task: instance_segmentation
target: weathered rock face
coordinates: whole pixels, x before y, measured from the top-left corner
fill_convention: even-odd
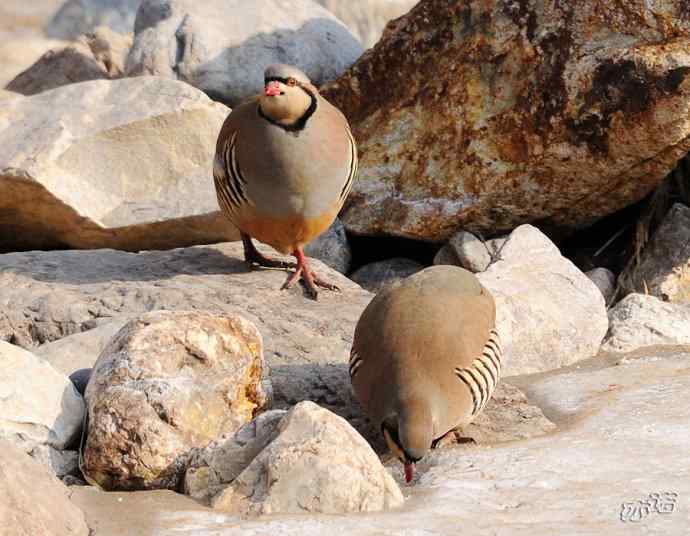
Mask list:
[[[212,442],[206,447],[195,452],[190,460],[184,479],[184,492],[196,499],[208,501],[231,483],[278,434],[278,425],[287,412],[283,410],[273,410],[262,413],[255,419],[241,428],[232,437],[222,437]]]
[[[416,273],[425,267],[412,259],[402,258],[394,258],[368,264],[358,269],[351,275],[351,279],[366,289],[373,293],[377,293],[387,285],[399,281]]]
[[[610,328],[601,350],[612,352],[630,352],[644,347],[665,345],[669,346],[690,345],[690,304],[665,303],[655,296],[639,294],[630,294],[623,299],[609,312]]]
[[[90,32],[98,26],[104,25],[120,33],[126,34],[133,31],[135,16],[141,0],[67,0],[52,18],[46,28],[47,35],[58,39],[72,40],[77,38],[82,34]]]
[[[346,27],[327,10],[310,0],[208,0],[201,2],[194,0],[144,0],[137,14],[134,45],[127,62],[127,75],[149,74],[182,80],[203,90],[213,98],[233,106],[260,91],[263,85],[263,72],[265,67],[273,63],[285,63],[299,66],[317,86],[335,78],[351,65],[361,54],[362,48]]]
[[[614,273],[608,269],[599,267],[589,271],[586,274],[589,279],[595,284],[602,294],[607,305],[614,297],[616,285],[616,277]]]
[[[68,84],[99,79],[115,79],[123,76],[125,60],[132,43],[131,35],[122,35],[114,32],[106,27],[98,27],[91,33],[80,36],[79,40],[64,48],[51,50],[42,56],[36,63],[20,74],[7,85],[8,90],[25,95],[32,95]]]
[[[603,296],[597,287],[568,260],[562,257],[558,249],[547,237],[530,225],[523,225],[514,230],[501,250],[501,258],[477,277],[491,292],[496,300],[497,326],[504,348],[505,359],[503,371],[504,376],[545,371],[568,365],[596,354],[609,326]]]
[[[81,429],[84,415],[84,402],[67,377],[54,370],[47,362],[19,347],[0,341],[0,437],[10,440],[28,452],[33,448],[42,445],[48,446],[58,450],[63,450],[75,440]]]
[[[33,64],[44,54],[50,50],[63,47],[67,45],[65,41],[46,39],[45,37],[32,35],[18,35],[14,33],[6,32],[0,32],[0,87],[4,87],[19,74]]]
[[[218,210],[216,195],[210,175],[217,134],[228,112],[223,105],[210,101],[203,93],[183,83],[150,77],[112,81],[103,80],[74,84],[28,98],[0,100],[0,250],[45,249],[68,246],[78,248],[111,247],[130,250],[164,248],[236,238],[237,232]]]
[[[339,219],[336,219],[329,229],[306,246],[304,249],[306,256],[317,258],[341,273],[346,274],[350,269],[352,258],[352,252],[345,231],[345,227]]]
[[[320,4],[327,8],[343,21],[366,48],[373,46],[379,39],[387,22],[406,13],[416,4],[419,0],[315,0]]]
[[[487,269],[492,259],[490,253],[488,246],[472,234],[465,231],[460,231],[451,237],[447,244],[442,247],[434,258],[434,265],[453,265],[462,267],[475,273],[481,272]]]
[[[7,536],[35,536],[40,535],[89,536],[90,532],[85,520],[83,512],[70,501],[68,488],[56,479],[44,466],[33,460],[10,442],[0,439],[0,493],[2,497],[0,504],[0,517],[3,534]]]
[[[358,176],[342,219],[348,229],[356,233],[397,235],[441,241],[458,229],[493,234],[530,221],[554,232],[574,230],[637,200],[654,188],[690,148],[690,19],[685,1],[677,0],[615,2],[604,6],[597,0],[577,2],[486,2],[422,0],[409,14],[390,25],[381,41],[323,93],[350,119],[361,155]]]
[[[86,392],[89,415],[88,437],[84,453],[85,473],[106,489],[124,489],[177,488],[192,449],[205,446],[221,434],[234,432],[264,408],[268,401],[268,391],[264,383],[264,367],[262,341],[258,330],[251,322],[237,315],[216,316],[211,314],[159,311],[144,315],[128,323],[110,342],[97,361]]]
[[[690,208],[680,204],[676,204],[672,207],[648,244],[643,251],[640,263],[637,268],[633,271],[629,280],[624,280],[625,287],[628,292],[648,293],[668,301],[675,302],[690,303]]]
[[[216,509],[236,511],[246,514],[371,512],[402,506],[403,496],[394,480],[383,467],[375,453],[362,437],[344,420],[311,402],[302,402],[290,411],[277,426],[278,435],[226,489],[214,498],[213,505]]]

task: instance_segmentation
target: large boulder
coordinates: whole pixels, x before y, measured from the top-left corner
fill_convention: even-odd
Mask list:
[[[213,508],[251,514],[372,512],[401,506],[404,499],[398,486],[366,441],[343,419],[311,402],[305,401],[294,407],[277,425],[277,437],[264,448],[245,470],[241,472],[233,482],[213,499]]]
[[[609,313],[610,324],[609,331],[601,349],[610,352],[629,352],[651,346],[671,346],[690,345],[690,304],[672,303],[667,303],[654,296],[641,294],[630,294],[618,303]]]
[[[84,416],[84,401],[67,377],[53,369],[47,362],[28,351],[16,346],[0,341],[0,422],[0,437],[12,441],[29,453],[36,446],[44,445],[62,451],[77,439],[81,428]]]
[[[460,228],[489,235],[514,228],[522,223],[536,222],[553,234],[569,233],[640,199],[657,186],[690,147],[690,25],[686,0],[613,2],[604,9],[600,0],[509,2],[422,0],[410,13],[391,24],[382,40],[323,93],[349,118],[361,153],[359,175],[342,216],[347,229],[355,233],[395,235],[442,241]]]
[[[101,80],[70,85],[23,99],[0,100],[0,250],[45,249],[68,246],[76,248],[112,247],[130,250],[165,248],[237,238],[237,231],[219,212],[211,172],[216,139],[228,109],[187,84],[153,77],[110,81]]]
[[[569,365],[577,361],[592,357],[597,353],[608,328],[608,322],[604,298],[594,283],[559,252],[558,248],[541,232],[531,225],[522,225],[512,232],[501,250],[500,258],[484,272],[477,274],[480,280],[491,292],[496,300],[497,328],[503,344],[505,357],[503,372],[505,376],[546,371]]]
[[[686,303],[690,303],[690,208],[681,204],[675,204],[670,210],[642,252],[639,264],[632,271],[629,277],[622,277],[623,286],[627,292],[647,293],[667,301]]]
[[[141,0],[66,0],[47,25],[46,30],[47,35],[54,38],[68,40],[73,40],[82,34],[90,32],[98,26],[107,26],[120,33],[127,34],[133,31],[136,13]]]
[[[57,480],[45,467],[33,460],[10,442],[0,439],[0,506],[0,518],[3,536],[33,536],[44,535],[67,536],[88,536],[92,534],[86,523],[84,513],[70,501],[70,492],[67,487]]]
[[[299,66],[317,86],[338,76],[360,56],[362,48],[346,27],[328,11],[311,0],[210,0],[144,0],[138,10],[135,28],[135,41],[127,62],[127,74],[132,75],[149,74],[182,80],[203,90],[213,98],[233,106],[260,91],[263,84],[263,72],[265,67],[273,63],[286,63]]]
[[[193,448],[203,447],[222,434],[235,432],[267,406],[270,391],[265,384],[265,368],[261,335],[253,323],[238,315],[215,315],[202,313],[159,311],[149,313],[127,323],[110,342],[97,361],[86,391],[89,416],[87,440],[84,451],[84,472],[104,488],[129,490],[160,488],[177,489]]]
[[[30,67],[21,73],[6,86],[8,90],[25,95],[32,95],[68,84],[99,79],[116,79],[124,74],[124,63],[132,42],[131,36],[121,35],[103,26],[95,29],[93,33],[84,34],[75,42],[63,48],[49,51]]]
[[[315,0],[320,4],[327,8],[343,21],[366,48],[373,46],[380,38],[384,28],[389,21],[404,14],[418,2],[418,0]]]

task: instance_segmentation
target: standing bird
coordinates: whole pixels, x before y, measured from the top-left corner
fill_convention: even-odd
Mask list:
[[[282,287],[288,288],[301,277],[311,298],[317,299],[317,286],[331,290],[339,290],[336,286],[319,279],[309,267],[302,248],[331,225],[347,197],[357,171],[357,148],[347,121],[340,111],[324,99],[303,72],[291,66],[276,63],[265,70],[265,86],[262,94],[236,107],[227,118],[218,136],[214,166],[214,179],[219,206],[241,233],[246,261],[249,265],[295,270]],[[270,259],[259,253],[252,242],[251,237],[270,245],[281,253],[295,255],[297,264]]]
[[[487,403],[499,381],[502,355],[499,338],[495,328],[495,301],[472,272],[453,266],[433,266],[385,289],[372,300],[361,316],[356,327],[350,359],[349,371],[355,394],[368,416],[381,431],[390,450],[404,464],[406,481],[410,482],[414,473],[414,464],[425,456],[434,443],[450,431],[471,422]]]

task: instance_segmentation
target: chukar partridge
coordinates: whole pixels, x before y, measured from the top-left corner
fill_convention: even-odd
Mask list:
[[[320,279],[310,270],[302,247],[327,229],[335,219],[348,194],[357,171],[357,149],[347,121],[340,111],[324,99],[303,72],[292,66],[277,64],[265,69],[265,86],[262,94],[236,107],[227,118],[218,136],[214,166],[214,180],[219,204],[222,210],[239,229],[243,240],[245,259],[249,264],[273,268],[295,269],[282,288],[287,288],[302,277],[310,297],[317,299],[317,286],[332,290],[339,289]],[[295,255],[297,264],[270,259],[259,253],[252,242],[252,237],[271,246],[282,253]]]
[[[495,306],[493,298],[472,272],[452,266],[435,266],[424,270],[384,290],[373,299],[363,313],[356,327],[349,368],[351,380],[356,397],[376,427],[380,429],[390,450],[405,466],[405,477],[408,482],[412,479],[415,462],[421,460],[436,441],[455,428],[468,424],[483,408],[491,396],[500,378],[502,353],[495,325]]]

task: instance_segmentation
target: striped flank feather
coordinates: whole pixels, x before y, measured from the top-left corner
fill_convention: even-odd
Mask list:
[[[353,348],[350,355],[349,366],[349,373],[351,378],[354,378],[359,368],[362,363],[362,360],[357,353]]]
[[[341,203],[345,201],[350,191],[358,170],[358,159],[356,143],[352,134],[349,128],[346,128],[346,131],[349,143],[351,156],[348,175],[347,179],[341,191],[339,199]]]
[[[238,132],[236,131],[225,145],[221,158],[216,157],[216,162],[214,162],[214,181],[216,189],[218,201],[221,208],[227,215],[231,216],[237,213],[237,211],[242,205],[251,204],[245,193],[244,188],[247,182],[242,173],[236,154],[236,143]]]
[[[473,403],[472,416],[476,415],[481,411],[492,395],[500,378],[501,370],[502,351],[498,334],[495,330],[491,330],[489,338],[483,349],[482,354],[474,360],[470,366],[466,368],[456,368],[454,371],[457,376],[468,388],[472,396]]]

